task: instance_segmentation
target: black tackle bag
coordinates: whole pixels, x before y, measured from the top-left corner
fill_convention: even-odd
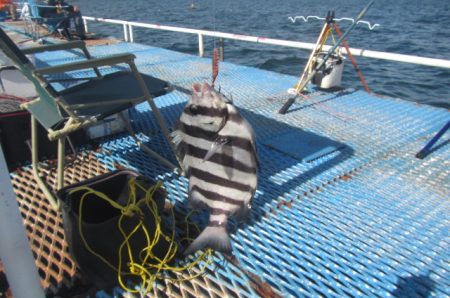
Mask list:
[[[121,215],[121,210],[114,207],[108,202],[92,194],[88,194],[83,201],[81,216],[81,227],[84,241],[80,233],[79,224],[80,217],[79,210],[82,197],[88,190],[72,191],[80,187],[85,186],[102,193],[122,206],[126,205],[130,194],[129,183],[130,179],[136,179],[136,183],[147,189],[155,185],[155,182],[130,170],[118,170],[65,187],[58,191],[57,196],[62,202],[63,225],[70,252],[83,275],[98,288],[109,289],[118,285],[118,277],[117,270],[119,263],[119,247],[123,244],[125,237],[118,228]],[[123,216],[120,225],[127,236],[142,220],[150,237],[154,236],[156,225],[153,213],[145,206],[140,208],[142,212],[133,216]],[[148,245],[143,232],[140,230],[130,238],[128,246],[132,248],[133,260],[140,263],[143,250]],[[121,252],[122,270],[122,277],[124,282],[135,282],[136,276],[126,274],[128,270],[127,265],[130,260],[126,246]],[[152,250],[153,255],[160,259],[164,259],[170,244],[163,236]],[[153,199],[156,203],[158,214],[163,212],[165,200],[165,192],[160,188],[153,193]],[[138,200],[145,196],[145,192],[136,186],[136,196]],[[84,240],[88,244],[91,250],[87,248]]]

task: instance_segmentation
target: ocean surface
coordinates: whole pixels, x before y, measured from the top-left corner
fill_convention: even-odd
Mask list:
[[[324,17],[329,10],[334,10],[337,18],[349,17],[354,19],[369,0],[211,0],[172,0],[168,1],[148,0],[121,1],[117,0],[75,0],[67,2],[80,6],[83,15],[87,16],[108,18],[218,31],[271,38],[315,43],[323,25],[323,21],[316,20],[292,22],[289,17],[314,15]],[[372,30],[364,25],[357,25],[347,38],[350,47],[445,59],[450,60],[450,0],[376,0],[363,19],[372,23],[381,25]],[[370,88],[376,93],[421,103],[444,107],[450,110],[450,69],[438,68],[366,58],[356,57],[357,62]],[[310,53],[309,51],[285,47],[265,45],[248,42],[225,40],[225,60],[231,62],[297,76],[302,72]],[[193,54],[198,54],[198,39],[196,35],[134,28],[134,37],[137,42]],[[91,31],[123,38],[123,29],[121,25],[101,25],[88,22]],[[346,62],[343,78],[343,87],[363,88],[350,62]],[[212,38],[205,37],[205,53],[210,54],[216,41]],[[341,31],[345,31],[351,23],[340,22]],[[193,3],[196,9],[190,9]]]

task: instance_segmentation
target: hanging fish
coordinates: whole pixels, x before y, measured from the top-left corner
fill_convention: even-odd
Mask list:
[[[228,218],[233,215],[239,221],[243,221],[246,217],[257,186],[257,158],[254,133],[250,125],[239,113],[233,104],[221,94],[216,92],[208,83],[201,85],[196,83],[193,87],[193,94],[181,115],[177,128],[173,133],[174,141],[177,145],[182,158],[186,174],[189,180],[189,195],[188,199],[190,207],[194,209],[210,209],[210,216],[208,225],[186,250],[184,254],[189,254],[203,248],[211,248],[226,253],[231,252],[231,243],[226,229]]]

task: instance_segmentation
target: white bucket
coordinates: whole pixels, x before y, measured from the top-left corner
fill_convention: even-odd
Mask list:
[[[312,83],[323,89],[328,89],[334,87],[338,87],[341,85],[341,81],[343,72],[345,58],[340,56],[332,55],[326,62],[323,70],[319,70],[313,78]],[[327,53],[322,53],[315,59],[316,65],[318,65],[323,62],[323,58]]]

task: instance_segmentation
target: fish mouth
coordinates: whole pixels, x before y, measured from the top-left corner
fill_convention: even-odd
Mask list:
[[[196,82],[193,86],[193,89],[194,91],[199,93],[200,91],[201,93],[201,85],[197,83]]]
[[[202,85],[198,83],[195,83],[193,86],[194,93],[195,92],[199,93],[202,92],[211,92],[213,88],[207,83],[205,81]]]

